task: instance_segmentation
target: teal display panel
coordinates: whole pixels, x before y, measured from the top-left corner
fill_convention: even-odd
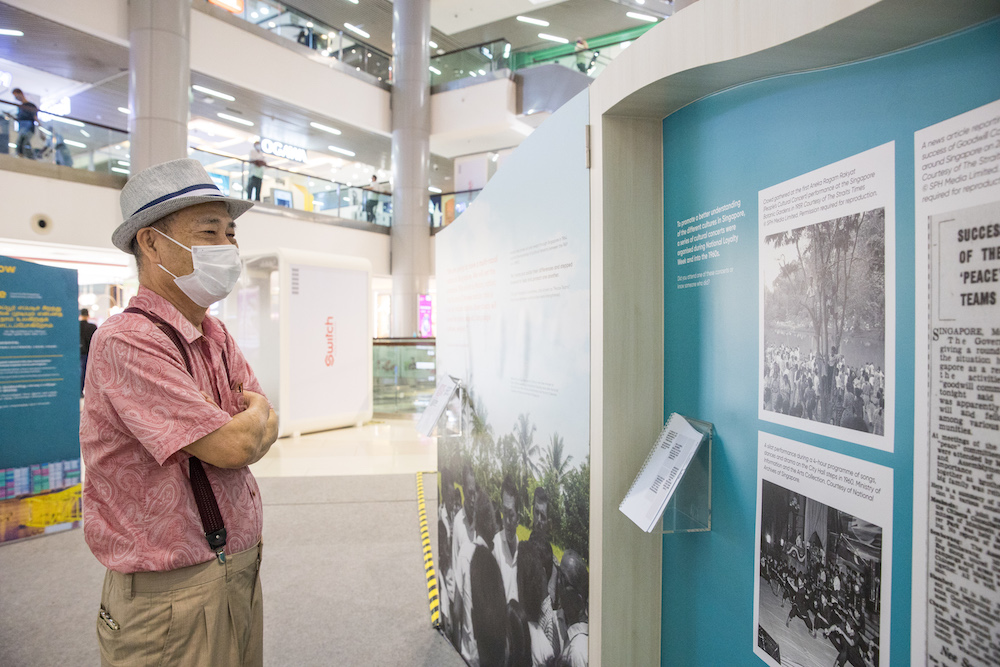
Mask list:
[[[914,235],[914,132],[1000,98],[1000,22],[993,22],[893,55],[821,71],[785,76],[741,86],[694,103],[664,119],[665,415],[675,412],[714,423],[712,532],[664,536],[662,665],[754,665],[782,645],[785,662],[833,664],[838,655],[837,631],[795,613],[783,631],[798,586],[796,570],[773,577],[792,585],[765,587],[771,551],[796,557],[809,551],[826,559],[815,567],[840,585],[859,584],[855,627],[867,634],[867,660],[874,665],[909,665],[911,624],[912,586],[915,293],[915,244],[927,244]],[[765,445],[772,452],[804,451],[826,470],[845,468],[886,492],[855,514],[848,503],[822,501],[833,474],[816,484],[816,497],[760,473]],[[827,301],[823,336],[815,334],[823,313],[805,314],[789,303],[807,300],[832,279],[815,267],[810,279],[793,282],[792,273],[807,266],[799,252],[822,244],[860,269]],[[837,215],[797,237],[793,230],[759,232],[762,217],[779,224],[801,192],[800,207],[820,216],[826,196],[854,204],[855,215]],[[783,603],[765,639],[759,629],[757,593]],[[792,366],[815,370],[813,400],[806,400],[810,383],[786,389],[780,382]],[[841,374],[858,388],[853,398],[831,399]],[[763,358],[781,361],[777,374],[778,385],[765,377]],[[859,516],[867,510],[885,513],[882,528]],[[877,497],[875,489],[835,497]],[[810,548],[778,536],[803,535]],[[797,515],[809,529],[782,523]],[[818,371],[822,362],[838,370]],[[790,350],[795,363],[781,357]]]
[[[77,312],[77,275],[75,270],[55,268],[0,256],[0,469],[17,469],[39,464],[79,459],[79,416],[80,382],[79,332]]]

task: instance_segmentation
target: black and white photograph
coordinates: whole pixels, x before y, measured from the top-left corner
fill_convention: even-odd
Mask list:
[[[759,508],[760,536],[758,571],[757,647],[771,658],[775,664],[808,667],[879,667],[883,558],[883,529],[879,526],[762,478],[761,499]]]
[[[892,452],[894,404],[895,276],[893,146],[888,143],[759,191],[761,231],[758,244],[760,265],[758,411],[760,419]]]
[[[764,286],[762,407],[765,411],[884,436],[886,379],[885,368],[885,209],[878,208],[765,237],[765,255],[771,266],[763,267],[766,276],[774,276]]]
[[[570,444],[556,431],[543,439],[531,414],[522,412],[504,433],[501,426],[492,422],[482,402],[470,390],[454,401],[470,428],[466,434],[439,436],[440,479],[438,521],[437,568],[442,624],[440,629],[471,667],[534,667],[552,665],[584,667],[588,664],[589,610],[589,455],[581,461],[567,453]]]

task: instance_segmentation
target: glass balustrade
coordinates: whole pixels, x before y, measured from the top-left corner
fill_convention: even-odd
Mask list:
[[[303,173],[271,167],[263,167],[257,181],[248,162],[236,156],[196,149],[189,149],[189,156],[201,162],[224,195],[247,199],[254,199],[268,204],[350,220],[363,221],[382,226],[391,226],[392,218],[391,194],[341,183]]]
[[[518,70],[542,65],[555,64],[577,71],[592,77],[598,76],[613,59],[630,46],[632,42],[651,28],[655,23],[586,39],[584,48],[578,48],[575,42],[532,51],[520,50],[515,52],[512,57],[514,69]]]
[[[313,50],[319,57],[336,59],[360,72],[364,72],[373,76],[379,81],[386,82],[391,81],[391,56],[359,40],[360,35],[353,33],[345,27],[336,27],[325,24],[298,10],[279,2],[260,0],[246,0],[243,11],[233,14],[263,29]]]
[[[427,406],[436,389],[435,339],[375,339],[373,350],[373,392],[374,412],[384,414],[420,414]]]
[[[15,118],[19,109],[14,102],[1,101],[0,106],[0,154],[16,155],[20,154],[22,158],[57,164],[83,170],[129,175],[129,137],[126,131],[116,129],[68,117],[38,112],[38,123],[22,133]]]
[[[432,228],[444,227],[452,223],[476,198],[482,190],[478,189],[460,192],[435,194],[430,195],[429,208],[429,223]]]
[[[481,44],[430,58],[431,85],[434,86],[469,77],[485,77],[491,72],[512,68],[512,59],[511,44],[504,39]]]

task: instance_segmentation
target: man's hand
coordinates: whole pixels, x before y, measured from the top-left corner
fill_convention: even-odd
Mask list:
[[[243,390],[243,410],[225,425],[185,447],[185,451],[205,462],[220,468],[240,468],[260,460],[267,452],[277,437],[277,417],[264,396],[254,392]],[[203,397],[209,402],[215,402],[203,392]]]

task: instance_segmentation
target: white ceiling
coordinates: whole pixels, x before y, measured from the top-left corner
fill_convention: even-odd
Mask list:
[[[460,32],[519,15],[527,14],[538,9],[562,3],[566,0],[430,0],[431,8],[431,25],[436,29],[448,35],[454,35]]]

